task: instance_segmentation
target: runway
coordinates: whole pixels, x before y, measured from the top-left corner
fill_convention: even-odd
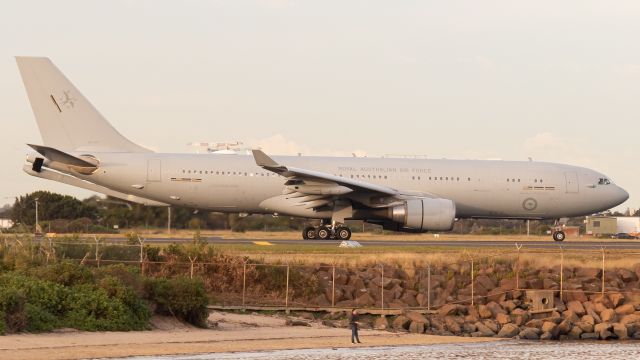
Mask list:
[[[522,245],[522,249],[557,249],[561,247],[565,249],[600,249],[604,247],[611,250],[640,250],[640,240],[603,240],[599,241],[567,240],[561,242],[533,240],[534,241],[510,240],[489,241],[485,240],[392,240],[361,240],[353,239],[365,247],[407,247],[468,248],[514,248],[518,245]],[[302,246],[307,245],[336,247],[342,242],[338,240],[311,240],[257,239],[226,239],[219,237],[205,237],[204,240],[211,244],[228,245],[259,245],[255,243],[266,243],[276,245],[289,245]],[[189,242],[193,239],[177,238],[151,238],[144,239],[147,244],[163,244],[185,242]],[[126,241],[126,239],[109,239],[113,241]]]

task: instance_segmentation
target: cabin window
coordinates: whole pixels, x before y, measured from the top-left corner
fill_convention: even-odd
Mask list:
[[[593,221],[593,227],[599,228],[600,226],[600,221]]]

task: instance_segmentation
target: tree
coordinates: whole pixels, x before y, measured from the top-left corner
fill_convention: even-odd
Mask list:
[[[26,225],[35,225],[35,202],[38,198],[38,214],[40,220],[54,220],[58,219],[73,220],[80,218],[96,219],[98,212],[96,207],[88,205],[71,196],[58,194],[46,191],[37,191],[17,198],[11,211],[11,217],[14,222]]]

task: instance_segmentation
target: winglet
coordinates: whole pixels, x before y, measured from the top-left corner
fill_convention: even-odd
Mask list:
[[[273,168],[277,168],[281,167],[280,165],[262,151],[257,149],[253,149],[252,151],[256,164],[261,167]]]

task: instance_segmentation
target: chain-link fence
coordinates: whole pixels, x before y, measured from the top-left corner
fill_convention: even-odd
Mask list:
[[[363,308],[387,310],[408,308],[433,310],[448,304],[476,305],[518,299],[525,290],[553,290],[557,299],[566,302],[574,300],[585,301],[596,295],[615,294],[640,298],[640,253],[629,251],[601,248],[567,250],[560,247],[554,250],[529,249],[520,245],[511,250],[487,254],[458,253],[458,258],[449,262],[445,260],[429,261],[419,265],[403,266],[388,264],[374,264],[355,267],[336,264],[278,264],[258,263],[246,257],[207,253],[204,247],[187,250],[170,245],[164,247],[150,246],[141,239],[136,243],[108,243],[99,239],[79,239],[75,241],[60,239],[27,240],[16,238],[3,238],[0,250],[4,266],[8,270],[10,262],[29,261],[35,264],[45,264],[63,260],[76,261],[91,267],[122,263],[137,267],[144,276],[168,277],[181,276],[203,278],[213,305],[244,307],[254,306],[286,308]]]

